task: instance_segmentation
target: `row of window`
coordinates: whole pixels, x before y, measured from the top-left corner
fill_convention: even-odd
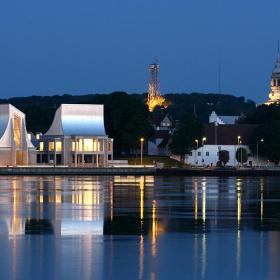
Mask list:
[[[210,156],[210,153],[208,152],[205,153],[206,156]],[[201,152],[199,152],[198,151],[197,156],[201,156]],[[194,154],[191,152],[188,154],[191,156]]]
[[[103,151],[104,149],[103,144],[103,140],[93,139],[80,139],[76,141],[72,141],[72,151],[85,152],[96,152]],[[46,149],[45,145],[48,145],[48,151],[52,151],[61,152],[62,150],[62,142],[60,141],[51,141],[49,142],[40,142],[39,146],[39,150],[41,151],[45,151]],[[108,144],[108,152],[112,152],[112,144],[110,141]]]
[[[280,79],[273,79],[272,82],[272,86],[276,87],[274,86],[280,86]]]

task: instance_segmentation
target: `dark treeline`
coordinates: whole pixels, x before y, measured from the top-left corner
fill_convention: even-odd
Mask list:
[[[145,102],[147,94],[127,94],[123,92],[115,92],[110,94],[69,95],[40,96],[20,97],[0,100],[0,103],[10,103],[22,111],[26,114],[27,126],[28,131],[35,133],[38,132],[45,132],[50,127],[56,110],[62,103],[71,104],[104,104],[105,116],[105,124],[106,130],[109,136],[115,139],[114,145],[117,152],[125,150],[126,151],[137,148],[139,137],[149,138],[153,136],[152,119],[155,116],[162,116],[168,113],[172,116],[174,120],[181,120],[187,112],[196,114],[201,121],[207,121],[210,113],[214,110],[219,114],[230,115],[251,114],[255,109],[255,103],[242,97],[237,97],[229,95],[217,94],[201,94],[197,93],[187,94],[165,94],[166,99],[170,101],[170,106],[166,109],[158,109],[152,114],[148,112]]]

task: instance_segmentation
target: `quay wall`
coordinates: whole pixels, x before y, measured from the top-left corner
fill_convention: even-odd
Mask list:
[[[81,176],[86,175],[91,176],[97,175],[103,176],[107,175],[126,176],[130,175],[135,176],[143,176],[147,175],[160,176],[280,176],[280,168],[274,169],[227,169],[220,168],[210,169],[205,168],[203,169],[179,168],[165,168],[143,167],[135,167],[101,168],[81,168],[59,167],[0,167],[0,175],[9,175],[14,176],[18,175],[31,176],[47,176],[51,175],[60,176]]]

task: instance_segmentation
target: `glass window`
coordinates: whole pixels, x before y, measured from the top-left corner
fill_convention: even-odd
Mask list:
[[[50,151],[54,151],[54,142],[49,142],[48,145],[48,150]]]
[[[76,149],[76,142],[74,141],[72,141],[72,151],[75,151]]]
[[[84,151],[93,152],[94,150],[93,139],[83,139],[84,141]]]
[[[201,152],[198,152],[198,156],[201,156]]]
[[[192,152],[191,153],[190,151],[189,156],[192,156]]]
[[[44,142],[40,142],[39,145],[39,149],[40,151],[44,151]]]
[[[209,156],[209,152],[206,152],[206,156]]]
[[[62,142],[61,141],[57,141],[56,144],[56,151],[61,152],[62,150]]]

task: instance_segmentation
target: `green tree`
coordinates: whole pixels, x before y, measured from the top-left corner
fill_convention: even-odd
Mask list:
[[[184,157],[184,155],[188,153],[194,148],[195,144],[195,139],[201,139],[203,130],[202,124],[191,114],[187,113],[181,121],[179,126],[174,133],[172,137],[170,142],[169,147],[172,153],[181,156],[181,161]]]
[[[243,163],[247,162],[248,158],[248,153],[246,149],[242,147],[239,147],[236,152],[236,159],[238,162],[243,164]]]
[[[228,163],[229,159],[229,151],[225,150],[220,150],[219,153],[219,160],[224,166]]]
[[[259,153],[259,155],[263,156],[267,158],[276,164],[278,164],[280,160],[280,144],[279,146],[280,140],[280,120],[273,120],[265,123],[259,126],[255,129],[250,142],[251,142],[250,146],[252,150],[256,153],[256,148],[257,142],[259,143],[258,147]],[[264,139],[263,143],[260,142],[260,139]]]

